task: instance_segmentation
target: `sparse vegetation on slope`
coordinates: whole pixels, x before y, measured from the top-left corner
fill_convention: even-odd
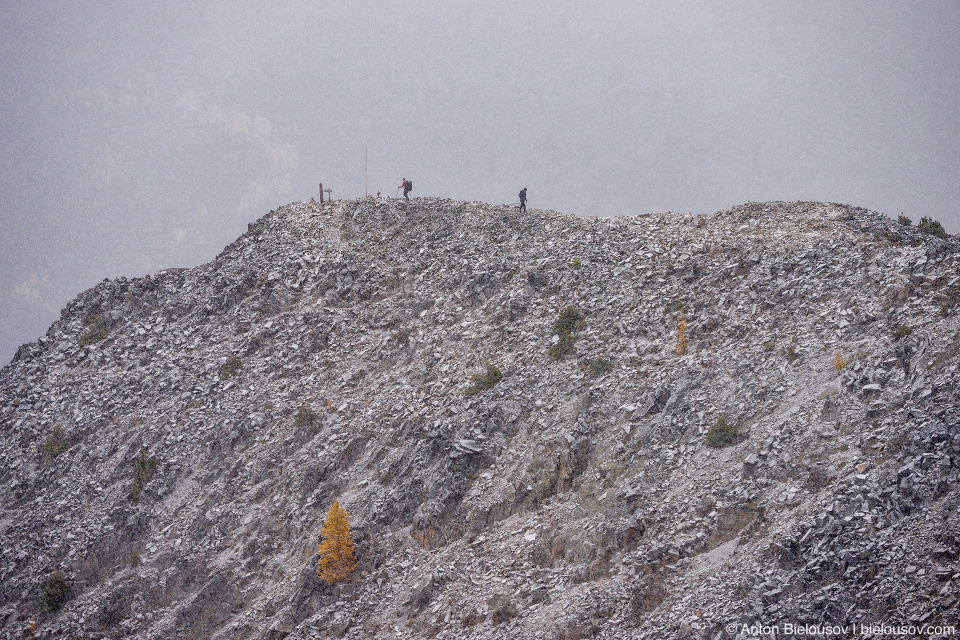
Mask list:
[[[130,499],[134,501],[138,500],[143,490],[153,476],[157,463],[156,457],[148,456],[145,449],[141,449],[133,461],[133,481],[129,493]]]
[[[242,369],[242,360],[234,355],[227,358],[225,363],[220,366],[219,374],[222,379],[227,379],[237,374]]]
[[[86,328],[78,340],[79,346],[87,346],[92,345],[105,339],[109,334],[109,328],[105,320],[100,315],[89,315],[83,321]]]
[[[43,586],[41,597],[41,604],[44,611],[51,613],[56,613],[69,598],[71,589],[69,583],[60,571],[54,571],[47,580]]]
[[[43,452],[52,459],[58,456],[69,449],[74,443],[68,436],[62,426],[58,424],[53,427],[50,434],[45,440],[41,448]]]
[[[738,426],[727,421],[726,417],[721,414],[709,429],[706,435],[706,443],[709,447],[716,448],[721,448],[733,445],[742,441],[744,437]]]
[[[498,383],[503,378],[501,370],[491,363],[487,363],[485,372],[471,375],[471,385],[466,389],[465,394],[471,396],[479,394],[490,389]]]
[[[575,306],[568,306],[562,310],[552,326],[552,332],[554,336],[554,343],[549,350],[549,356],[559,360],[574,352],[575,335],[586,325],[582,313]]]

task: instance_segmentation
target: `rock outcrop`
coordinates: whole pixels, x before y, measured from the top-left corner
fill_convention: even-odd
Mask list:
[[[748,204],[707,217],[672,214],[619,218],[585,218],[448,200],[365,199],[328,204],[296,203],[266,214],[208,265],[104,282],[76,297],[42,339],[22,346],[0,375],[0,637],[305,639],[310,638],[729,638],[750,636],[749,625],[931,625],[926,637],[947,637],[959,623],[960,493],[960,244],[849,206],[808,202]],[[359,565],[350,582],[330,586],[316,578],[318,532],[334,498],[350,513]],[[685,317],[686,353],[677,354],[680,309]]]

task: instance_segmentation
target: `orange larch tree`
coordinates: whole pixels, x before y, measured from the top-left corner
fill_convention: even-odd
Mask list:
[[[350,571],[355,568],[357,563],[354,554],[352,534],[350,528],[348,515],[336,500],[328,512],[324,525],[321,530],[322,540],[318,545],[320,558],[318,563],[317,572],[320,578],[330,583],[335,583],[345,580]]]

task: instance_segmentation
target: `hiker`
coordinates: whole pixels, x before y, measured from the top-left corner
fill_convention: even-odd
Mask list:
[[[404,195],[405,199],[410,200],[408,195],[412,188],[412,182],[404,178],[400,187],[402,187],[404,191]]]
[[[526,197],[527,188],[525,187],[519,192],[520,206],[520,212],[526,212],[526,203],[527,195]]]

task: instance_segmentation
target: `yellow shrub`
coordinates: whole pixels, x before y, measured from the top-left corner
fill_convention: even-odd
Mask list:
[[[839,371],[845,367],[847,363],[842,356],[841,353],[837,352],[834,359],[834,368]]]
[[[680,307],[680,315],[677,326],[677,343],[675,349],[676,354],[681,355],[685,354],[688,347],[688,343],[685,332],[688,325],[685,319],[683,307]]]

